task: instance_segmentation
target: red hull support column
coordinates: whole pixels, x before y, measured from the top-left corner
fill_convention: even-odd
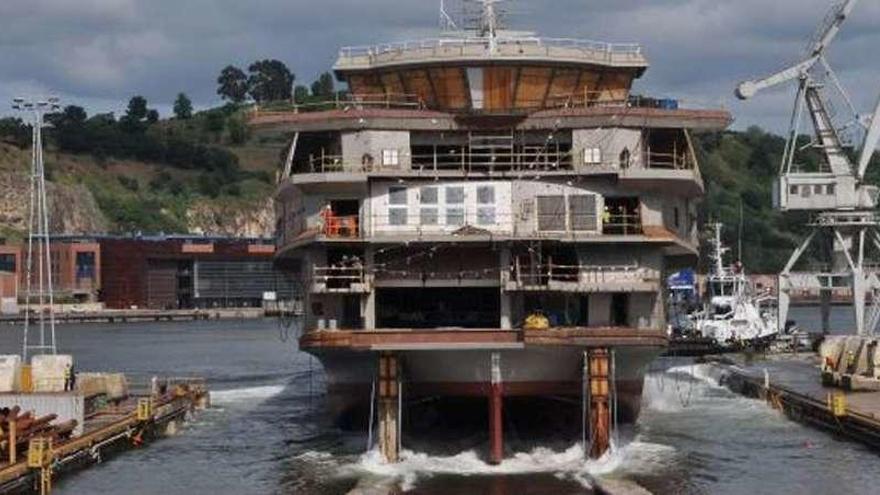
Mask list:
[[[589,422],[587,426],[589,433],[590,441],[587,451],[589,458],[597,459],[603,456],[610,448],[611,412],[609,396],[609,353],[607,349],[600,348],[588,350],[588,364],[587,368],[589,385],[588,391],[589,397],[589,413],[586,418]]]
[[[389,353],[383,353],[379,358],[379,405],[378,409],[379,417],[379,449],[387,463],[395,463],[399,461],[399,376],[399,364],[398,357]]]
[[[491,380],[489,392],[489,403],[490,463],[496,465],[501,463],[503,459],[503,389],[501,377],[500,362],[500,354],[496,352],[491,354]]]

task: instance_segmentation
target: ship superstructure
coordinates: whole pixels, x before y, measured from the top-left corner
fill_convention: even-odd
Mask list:
[[[251,124],[290,133],[291,145],[277,197],[278,264],[307,283],[301,349],[318,357],[327,372],[330,406],[335,415],[378,413],[380,447],[390,461],[397,457],[400,407],[423,396],[487,397],[489,414],[491,462],[501,461],[502,405],[507,397],[561,396],[585,403],[585,446],[596,456],[608,448],[607,427],[612,417],[631,422],[638,414],[644,369],[667,344],[662,283],[667,273],[692,263],[697,257],[696,207],[704,191],[690,131],[723,129],[731,120],[726,110],[681,109],[676,101],[636,97],[630,88],[649,66],[641,46],[507,34],[497,29],[494,0],[483,1],[481,30],[455,37],[342,49],[334,68],[337,78],[347,84],[351,95],[317,111],[257,111]]]

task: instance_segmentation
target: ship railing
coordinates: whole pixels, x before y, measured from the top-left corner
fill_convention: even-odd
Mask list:
[[[640,214],[636,212],[634,213],[607,213],[604,217],[602,223],[603,224],[602,231],[604,235],[640,235],[644,232]]]
[[[261,115],[262,116],[274,114],[303,113],[333,110],[362,109],[367,108],[390,109],[425,109],[426,105],[423,99],[417,94],[398,93],[388,92],[390,93],[364,94],[338,94],[332,98],[304,102],[286,101],[271,102],[255,105],[252,110],[253,116]]]
[[[511,269],[511,277],[512,281],[524,286],[548,286],[550,282],[573,283],[583,285],[597,285],[621,283],[635,283],[649,281],[659,281],[659,271],[635,265],[572,265],[548,263],[538,264],[530,264],[527,259],[516,258]]]
[[[360,57],[380,57],[384,55],[396,55],[408,52],[431,52],[431,54],[454,55],[468,55],[471,48],[488,50],[493,42],[499,54],[522,55],[531,55],[537,53],[552,56],[556,50],[575,50],[592,59],[598,58],[608,60],[621,56],[642,58],[642,47],[638,43],[612,43],[590,40],[566,38],[518,37],[488,39],[487,37],[462,37],[460,38],[439,38],[396,42],[373,45],[342,47],[339,53],[340,59],[348,59]]]
[[[490,172],[499,171],[564,171],[573,170],[573,156],[571,152],[544,151],[546,152],[527,151],[529,152],[471,153],[446,154],[442,155],[424,154],[411,155],[411,171],[460,171],[465,172],[486,171]],[[401,164],[391,165],[383,164],[370,154],[365,154],[360,161],[346,160],[341,154],[322,154],[317,156],[311,155],[308,159],[308,169],[312,173],[339,173],[343,172],[364,173],[390,171],[401,171]]]
[[[313,283],[320,285],[328,289],[351,289],[354,284],[365,284],[365,270],[363,266],[360,262],[355,261],[355,266],[349,266],[340,265],[330,266],[317,266],[313,267]]]
[[[683,151],[673,150],[672,154],[652,151],[647,151],[643,154],[645,167],[651,169],[686,170],[694,170],[694,163],[689,153]]]
[[[449,281],[464,280],[491,280],[497,282],[499,279],[499,268],[450,270],[436,270],[426,269],[422,267],[412,267],[408,268],[400,267],[377,267],[375,270],[375,276],[377,280],[435,280]]]
[[[578,239],[602,235],[597,215],[588,215],[574,223],[577,227],[566,221],[557,222],[550,226],[540,225],[537,216],[533,213],[512,212],[499,204],[476,205],[446,204],[389,205],[388,209],[389,213],[377,213],[370,216],[366,229],[372,237],[409,237],[420,238],[443,237],[478,237],[511,236],[532,239],[556,239],[567,238]],[[627,230],[633,233],[634,229]]]
[[[329,238],[357,238],[360,236],[359,217],[358,215],[339,216],[335,215],[331,212],[322,213],[322,234]]]

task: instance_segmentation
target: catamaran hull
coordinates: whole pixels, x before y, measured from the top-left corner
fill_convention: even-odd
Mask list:
[[[409,351],[396,353],[402,362],[402,393],[404,402],[426,397],[481,397],[489,394],[492,350],[468,350],[464,351]],[[576,347],[536,347],[515,350],[499,350],[503,393],[507,397],[581,397],[583,392],[584,350]],[[324,367],[327,387],[327,404],[329,412],[337,423],[349,423],[344,418],[360,414],[369,409],[372,386],[377,369],[377,354],[351,350],[314,351]],[[634,422],[638,417],[645,374],[650,364],[665,349],[657,346],[634,346],[615,349],[615,386],[618,394],[619,420],[623,422]]]

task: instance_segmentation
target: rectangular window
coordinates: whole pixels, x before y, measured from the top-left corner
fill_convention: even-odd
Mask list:
[[[407,188],[403,187],[391,187],[389,190],[389,205],[404,205],[408,204],[407,197]]]
[[[465,223],[464,209],[460,208],[446,208],[446,226],[463,226]]]
[[[827,194],[830,195],[834,195],[835,193],[835,185],[833,184],[829,184],[826,186]]]
[[[385,166],[399,166],[399,150],[395,149],[384,149],[382,152],[382,164]]]
[[[420,224],[424,226],[431,226],[438,225],[438,212],[437,208],[421,208],[420,213]]]
[[[568,197],[570,217],[570,227],[572,231],[593,231],[597,230],[597,200],[595,195],[574,195]]]
[[[823,193],[823,189],[822,185],[817,184],[815,185],[814,186],[814,194],[819,195]]]
[[[602,162],[602,153],[601,148],[594,147],[590,148],[584,148],[584,164],[589,165],[600,165]]]
[[[434,205],[438,204],[438,191],[437,187],[422,187],[420,190],[420,203],[426,205]]]
[[[94,278],[95,274],[95,252],[78,252],[76,255],[76,278]]]
[[[566,218],[565,211],[565,198],[561,195],[556,196],[537,196],[538,231],[552,231],[556,232],[565,230],[565,222]]]
[[[465,199],[464,194],[464,188],[460,186],[453,187],[446,187],[445,191],[446,201],[447,204],[463,204]]]
[[[7,272],[14,273],[16,270],[16,254],[0,254],[0,272]]]
[[[494,186],[481,186],[477,188],[477,196],[478,204],[486,205],[495,204],[495,190]]]
[[[389,225],[394,226],[403,226],[407,225],[408,218],[408,212],[407,208],[389,208]]]
[[[481,207],[477,209],[477,224],[487,226],[496,224],[496,216],[494,207]]]
[[[797,195],[798,193],[798,186],[794,185],[791,185],[789,188],[789,194],[792,195]]]

